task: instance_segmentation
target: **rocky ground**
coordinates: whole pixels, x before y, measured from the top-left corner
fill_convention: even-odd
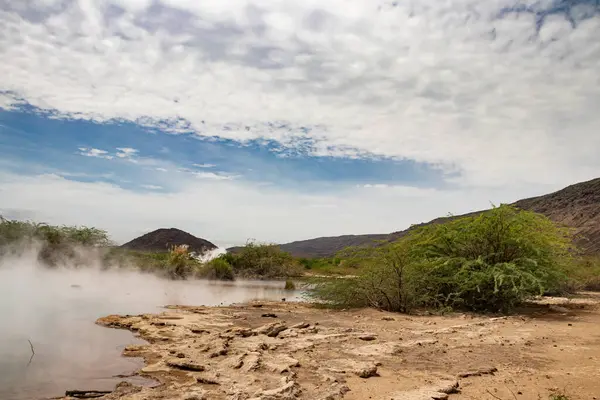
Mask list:
[[[590,295],[571,300],[557,299],[530,307],[517,317],[487,317],[464,314],[408,316],[369,310],[333,311],[292,303],[269,303],[222,307],[174,307],[159,315],[111,316],[99,319],[98,323],[107,327],[128,329],[148,341],[148,345],[128,347],[123,355],[144,358],[147,365],[139,374],[157,380],[161,384],[153,388],[132,386],[123,382],[113,393],[104,395],[102,399],[259,400],[308,399],[312,400],[339,399],[357,400],[506,399],[600,399],[600,298]]]

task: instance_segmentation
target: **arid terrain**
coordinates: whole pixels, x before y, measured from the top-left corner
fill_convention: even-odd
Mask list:
[[[156,380],[161,384],[153,388],[144,388],[123,384],[103,399],[172,399],[191,400],[208,399],[255,400],[304,399],[393,400],[468,399],[549,399],[551,395],[565,394],[560,399],[600,399],[600,296],[590,293],[573,299],[548,299],[530,306],[517,316],[499,317],[462,314],[408,316],[370,310],[329,310],[298,303],[261,303],[224,307],[170,307],[160,315],[110,316],[98,320],[98,324],[113,328],[129,329],[147,341],[148,345],[125,348],[124,356],[142,356],[148,365],[138,373]]]

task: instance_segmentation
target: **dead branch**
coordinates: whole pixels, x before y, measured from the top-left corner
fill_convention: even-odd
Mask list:
[[[28,338],[28,341],[30,345],[31,353],[32,353],[28,363],[27,366],[28,367],[31,363],[35,355],[35,352],[34,347],[31,341]]]
[[[495,395],[488,390],[486,390],[487,393],[493,397],[498,400],[504,400],[499,397]]]
[[[86,390],[68,390],[65,392],[65,396],[70,397],[72,397],[80,399],[84,399],[97,398],[102,397],[113,392],[109,391]]]

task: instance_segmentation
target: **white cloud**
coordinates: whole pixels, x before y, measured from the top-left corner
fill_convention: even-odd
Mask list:
[[[510,202],[524,195],[542,194],[556,188],[528,187],[516,193],[503,190],[440,190],[397,187],[393,190],[375,190],[359,187],[348,188],[333,194],[304,194],[291,192],[274,187],[249,185],[239,181],[190,180],[189,175],[180,175],[189,180],[178,183],[180,188],[176,193],[130,191],[107,183],[76,182],[55,175],[21,176],[0,173],[0,210],[10,210],[12,215],[28,211],[38,220],[60,224],[83,224],[107,229],[115,240],[124,242],[139,234],[161,227],[175,226],[218,243],[241,244],[249,238],[265,241],[283,242],[326,235],[390,232],[406,228],[412,224],[427,221],[450,212],[455,214],[489,208],[490,203]]]
[[[391,3],[366,0],[254,0],[188,0],[46,1],[42,3],[3,2],[5,9],[0,11],[0,76],[11,77],[0,82],[0,91],[9,91],[38,107],[58,110],[61,114],[103,121],[113,117],[161,127],[169,119],[175,132],[194,131],[202,135],[240,140],[269,139],[291,148],[305,145],[307,137],[316,143],[309,150],[318,155],[355,156],[370,154],[432,163],[445,172],[461,172],[455,184],[511,188],[528,184],[565,184],[597,175],[600,165],[597,150],[600,146],[599,123],[600,17],[581,19],[574,30],[562,14],[549,15],[537,34],[534,14],[508,13],[501,19],[495,18],[503,7],[514,7],[514,0],[422,0]],[[539,10],[557,2],[524,1]],[[582,18],[589,12],[583,3],[573,14]],[[3,94],[0,107],[9,107],[13,102]]]
[[[104,150],[93,148],[87,148],[81,147],[77,149],[80,151],[79,154],[84,156],[91,157],[107,159],[109,160],[114,158],[112,155],[108,154],[108,152]]]
[[[128,148],[119,148],[115,149],[117,150],[116,156],[120,158],[130,158],[138,153],[138,149]]]
[[[192,172],[192,174],[196,177],[200,179],[209,180],[232,180],[237,178],[237,176],[235,175],[230,175],[221,173],[205,172]]]
[[[160,190],[164,188],[162,186],[147,184],[142,184],[141,187],[146,189],[153,190]]]
[[[212,168],[216,166],[215,164],[211,164],[205,163],[207,164],[193,164],[193,166],[200,168]]]
[[[162,172],[168,172],[168,170],[166,168],[158,167],[154,169],[157,171]]]

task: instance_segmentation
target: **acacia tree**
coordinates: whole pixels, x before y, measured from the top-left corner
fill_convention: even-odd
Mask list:
[[[361,263],[363,272],[355,279],[317,284],[313,295],[334,304],[349,306],[368,306],[394,311],[404,312],[415,306],[462,308],[480,311],[499,311],[508,312],[525,299],[555,288],[565,280],[564,268],[571,263],[572,237],[570,231],[559,227],[543,215],[521,210],[506,204],[475,216],[460,218],[441,224],[435,224],[419,228],[397,242],[382,247],[355,249],[344,253],[351,261]]]

